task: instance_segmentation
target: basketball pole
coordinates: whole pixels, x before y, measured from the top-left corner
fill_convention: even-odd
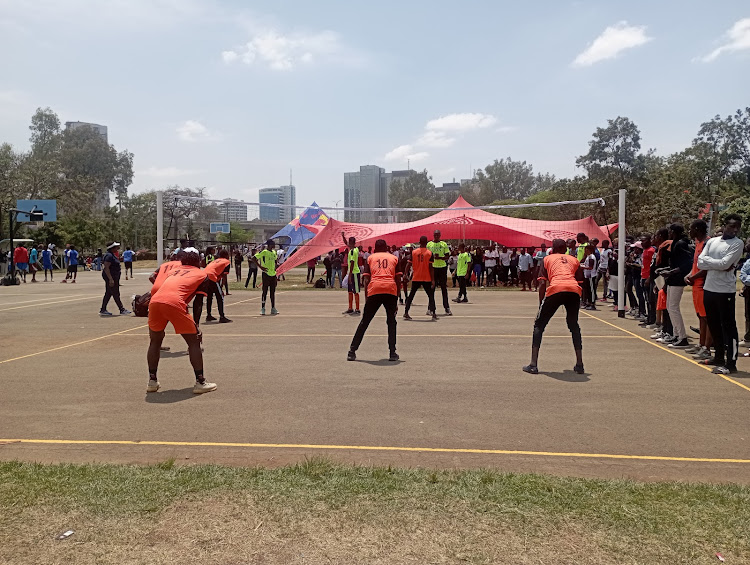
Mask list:
[[[157,225],[157,268],[162,265],[164,254],[164,240],[163,225],[164,221],[163,216],[163,191],[156,191]]]
[[[618,230],[618,303],[617,305],[619,318],[625,318],[625,313],[625,235],[626,237],[625,223],[626,189],[619,189]]]

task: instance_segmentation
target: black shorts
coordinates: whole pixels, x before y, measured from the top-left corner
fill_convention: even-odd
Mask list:
[[[77,273],[77,269],[78,265],[68,265],[67,272],[70,273]]]
[[[356,294],[360,293],[361,285],[361,274],[359,273],[353,274],[355,273],[349,273],[348,278],[348,292]]]
[[[132,262],[124,262],[125,269],[131,269],[132,271]]]

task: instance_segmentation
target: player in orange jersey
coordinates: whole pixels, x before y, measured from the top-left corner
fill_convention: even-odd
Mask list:
[[[147,392],[157,392],[160,387],[157,376],[161,345],[163,341],[167,324],[171,323],[176,333],[181,335],[187,344],[190,361],[195,373],[196,381],[192,391],[196,394],[214,391],[218,385],[209,382],[204,378],[203,361],[198,328],[187,310],[187,305],[197,293],[205,294],[211,281],[204,271],[200,267],[200,255],[195,248],[188,248],[183,250],[180,267],[172,269],[150,300],[148,320],[150,341],[147,356],[149,375]]]
[[[568,327],[571,332],[576,356],[576,364],[573,371],[582,375],[584,371],[582,356],[582,339],[578,318],[581,294],[581,288],[575,276],[580,263],[575,256],[567,254],[567,243],[559,238],[552,241],[552,249],[551,254],[544,258],[539,275],[539,286],[540,306],[534,325],[532,348],[531,363],[523,367],[523,371],[533,374],[538,374],[537,362],[543,334],[546,327],[553,316],[560,306],[564,306],[566,310],[566,319]]]
[[[366,299],[363,315],[353,339],[346,360],[356,361],[356,352],[360,345],[368,327],[381,305],[385,307],[388,331],[388,341],[390,353],[389,361],[399,361],[399,357],[396,351],[396,334],[398,303],[397,297],[401,274],[397,269],[398,259],[388,251],[388,247],[385,240],[379,239],[375,245],[375,252],[367,258],[367,271],[363,277],[365,285]]]
[[[413,251],[409,263],[411,265],[413,274],[412,279],[412,288],[406,300],[404,316],[404,320],[411,320],[409,313],[410,308],[417,291],[420,287],[424,289],[428,297],[428,315],[431,315],[433,320],[438,320],[436,313],[436,307],[434,297],[434,280],[433,257],[432,253],[427,247],[428,240],[427,236],[420,236],[420,247]]]

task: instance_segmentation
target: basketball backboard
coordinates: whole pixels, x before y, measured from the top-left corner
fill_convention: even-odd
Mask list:
[[[57,221],[56,212],[57,214],[56,200],[17,200],[16,208],[25,212],[30,211],[40,211],[44,213],[42,221],[46,222]],[[32,221],[27,214],[19,213],[16,219],[20,222],[28,222]]]

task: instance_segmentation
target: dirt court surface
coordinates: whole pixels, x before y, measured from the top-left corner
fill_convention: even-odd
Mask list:
[[[235,291],[227,299],[227,314],[234,324],[204,324],[206,377],[219,385],[218,391],[200,396],[192,395],[193,376],[182,339],[168,332],[159,372],[162,391],[147,395],[145,355],[148,341],[145,318],[97,316],[104,285],[100,273],[79,273],[78,284],[42,283],[0,288],[0,371],[4,385],[0,400],[0,459],[51,462],[191,462],[278,466],[319,454],[343,462],[450,468],[488,467],[505,470],[581,476],[750,483],[750,359],[740,359],[740,373],[729,378],[714,375],[685,356],[654,344],[633,320],[619,320],[608,308],[581,315],[586,375],[575,375],[571,340],[561,312],[548,327],[542,347],[539,375],[528,375],[519,369],[528,362],[532,327],[538,304],[535,292],[469,290],[470,304],[452,304],[455,315],[432,323],[425,315],[426,297],[420,292],[411,311],[414,321],[403,321],[399,309],[398,338],[399,363],[388,363],[384,314],[374,320],[354,363],[344,360],[359,319],[342,315],[347,296],[338,290],[298,291],[281,282],[276,297],[281,316],[259,317],[260,292]],[[124,300],[149,288],[146,271],[121,283]],[[696,325],[688,292],[682,309],[687,322]]]

